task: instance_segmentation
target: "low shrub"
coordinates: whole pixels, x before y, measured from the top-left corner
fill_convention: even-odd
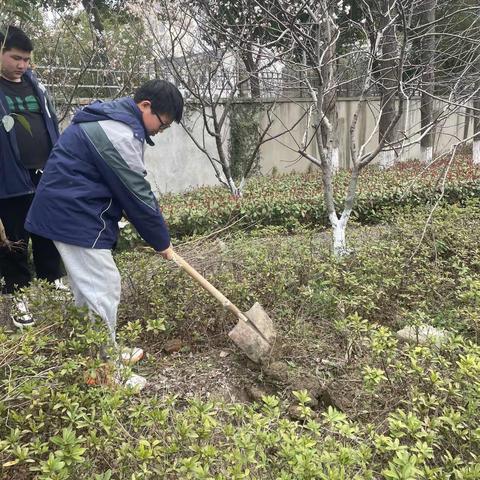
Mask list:
[[[313,410],[309,402],[309,392],[297,391],[294,398],[301,416],[294,421],[288,414],[291,398],[267,396],[255,404],[242,404],[158,394],[153,389],[138,397],[129,391],[87,387],[84,373],[98,364],[94,355],[98,345],[106,341],[106,332],[91,324],[85,313],[45,283],[38,282],[25,292],[38,321],[34,329],[18,334],[0,330],[0,478],[14,479],[62,480],[72,478],[107,479],[280,479],[284,480],[407,479],[478,479],[480,474],[480,361],[478,309],[480,296],[480,260],[477,234],[480,223],[479,204],[474,200],[465,204],[439,207],[427,225],[429,210],[420,208],[397,214],[394,225],[351,228],[352,254],[337,260],[330,255],[329,239],[311,231],[285,236],[281,226],[225,238],[223,244],[184,246],[185,256],[244,311],[257,299],[268,311],[276,323],[285,354],[282,360],[343,389],[349,402],[342,411],[331,406]],[[127,341],[137,340],[151,352],[170,335],[187,339],[194,349],[226,343],[226,331],[234,320],[174,266],[145,251],[138,249],[116,255],[125,283],[119,323],[120,336]],[[399,327],[426,323],[452,331],[449,340],[441,346],[400,344],[394,334]],[[328,371],[317,359],[335,360],[338,364]]]
[[[53,298],[49,310],[51,323],[12,338],[1,332],[1,384],[0,411],[4,420],[0,426],[0,472],[2,478],[52,480],[76,478],[109,479],[259,479],[309,480],[450,478],[477,479],[480,469],[476,453],[480,447],[479,410],[480,348],[456,336],[440,349],[429,347],[399,347],[385,327],[370,326],[363,332],[372,354],[363,370],[364,387],[358,386],[357,393],[362,400],[362,416],[370,410],[373,423],[350,418],[347,414],[330,407],[319,413],[311,411],[307,392],[295,392],[304,420],[293,421],[287,417],[286,402],[266,395],[261,402],[249,405],[154,396],[138,397],[126,391],[87,387],[82,380],[83,370],[90,360],[85,354],[100,339],[78,311],[64,308]],[[386,393],[397,396],[395,403],[384,412]],[[45,295],[45,287],[37,292]]]
[[[311,226],[328,226],[328,218],[325,211],[321,175],[317,173],[305,174],[292,174],[274,177],[259,177],[249,180],[242,198],[233,198],[224,187],[200,188],[184,194],[162,196],[160,203],[172,235],[177,242],[185,237],[205,234],[229,226],[230,231],[250,229],[261,226],[280,226],[286,231],[296,231],[300,225]],[[437,162],[428,168],[417,162],[404,162],[387,171],[374,166],[367,167],[360,177],[357,197],[351,219],[363,224],[374,224],[387,221],[405,208],[413,208],[424,205],[433,205],[440,196],[443,203],[457,203],[462,205],[480,195],[480,168],[461,156],[448,168],[445,162]],[[342,206],[349,179],[348,172],[340,172],[334,179],[335,202],[338,208]],[[130,245],[139,238],[130,226],[123,230],[121,245]]]

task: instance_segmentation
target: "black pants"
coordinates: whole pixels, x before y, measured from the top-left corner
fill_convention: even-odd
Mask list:
[[[43,237],[27,232],[24,227],[25,220],[33,198],[33,194],[4,199],[0,199],[0,218],[5,228],[7,238],[13,242],[22,242],[11,249],[0,247],[0,273],[5,283],[1,293],[14,293],[16,289],[29,285],[32,278],[28,263],[28,244],[31,237],[33,258],[37,278],[44,279],[51,282],[63,276],[64,272],[60,256],[53,242]],[[40,172],[30,171],[32,179],[37,186],[41,176]]]

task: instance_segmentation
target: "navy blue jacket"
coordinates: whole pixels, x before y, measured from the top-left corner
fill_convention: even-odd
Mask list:
[[[76,113],[71,124],[62,134],[52,151],[37,190],[25,224],[27,230],[47,238],[69,244],[89,248],[112,248],[118,238],[118,223],[124,212],[141,236],[157,250],[165,250],[170,244],[169,233],[155,197],[147,180],[144,162],[144,144],[151,141],[144,127],[141,112],[131,97],[109,102],[95,102]]]
[[[35,188],[32,182],[28,171],[21,162],[19,150],[14,128],[7,132],[0,122],[0,198],[7,198],[34,193]],[[22,77],[26,80],[31,83],[36,97],[38,97],[42,114],[52,145],[56,143],[59,134],[57,119],[44,87],[29,69]],[[6,115],[11,114],[4,94],[0,88],[0,121]]]

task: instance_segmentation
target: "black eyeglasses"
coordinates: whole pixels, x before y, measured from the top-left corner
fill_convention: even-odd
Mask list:
[[[154,112],[152,109],[152,111],[158,119],[160,123],[159,131],[162,131],[167,129],[172,125],[169,123],[165,123],[161,118],[157,112]]]

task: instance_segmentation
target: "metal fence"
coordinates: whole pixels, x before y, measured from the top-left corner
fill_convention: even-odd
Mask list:
[[[127,70],[113,69],[49,66],[40,65],[36,67],[36,73],[49,90],[57,102],[75,103],[76,98],[112,98],[130,94],[146,80],[154,78],[163,78],[173,82],[188,96],[188,88],[179,78],[174,76],[166,69],[159,69],[152,66],[147,68]],[[317,89],[319,80],[313,70],[301,72],[285,68],[281,72],[262,70],[256,76],[261,99],[283,98],[287,99],[302,98],[310,98],[310,88]],[[210,76],[206,75],[204,66],[203,70],[199,68],[192,79],[192,69],[184,72],[179,67],[177,75],[185,75],[182,80],[188,78],[189,85],[198,86],[209,82],[208,93],[219,98],[247,98],[251,97],[250,88],[252,79],[239,86],[240,75],[246,76],[246,72],[240,73],[236,70],[228,71],[223,69]],[[336,92],[339,97],[357,97],[362,93],[364,80],[363,66],[360,61],[358,66],[344,65],[337,69]],[[459,91],[463,89],[471,91],[474,79],[465,78],[463,88],[457,80],[446,78],[436,84],[436,94],[448,95],[453,88]],[[372,96],[378,96],[380,92],[374,81],[367,93]],[[456,82],[454,88],[452,81]]]
[[[85,97],[89,98],[96,97],[102,97],[109,98],[117,96],[122,92],[129,93],[144,81],[154,77],[153,72],[147,70],[143,71],[132,71],[111,69],[50,66],[39,65],[35,67],[35,71],[39,78],[47,87],[54,97]]]
[[[128,95],[146,80],[158,77],[168,79],[180,87],[182,82],[167,72],[155,72],[154,68],[132,71],[111,69],[51,66],[39,65],[35,70],[38,76],[58,102],[66,100],[72,101],[77,98],[112,98],[122,95]],[[261,99],[281,98],[306,98],[310,97],[309,84],[315,89],[319,83],[314,75],[303,76],[296,72],[288,71],[284,68],[283,72],[273,71],[260,71],[257,76]],[[248,98],[250,94],[250,81],[244,83],[242,88],[238,88],[238,72],[227,73],[223,71],[218,73],[209,81],[214,85],[219,97],[241,97]],[[340,78],[339,96],[357,96],[361,90],[361,86],[358,81],[341,82]],[[198,79],[193,79],[193,83],[201,84],[200,72]]]

